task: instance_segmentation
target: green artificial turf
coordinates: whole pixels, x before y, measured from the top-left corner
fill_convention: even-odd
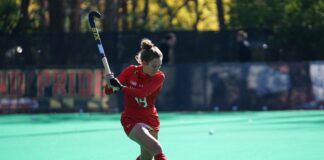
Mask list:
[[[317,160],[324,159],[324,111],[270,111],[268,112],[203,112],[181,113],[160,113],[161,123],[161,130],[159,136],[163,149],[169,160],[281,160]],[[119,121],[120,114],[81,113],[83,114],[72,113],[68,114],[37,114],[31,115],[27,114],[5,115],[0,115],[0,160],[135,160],[140,151],[138,145],[129,139],[124,133]]]

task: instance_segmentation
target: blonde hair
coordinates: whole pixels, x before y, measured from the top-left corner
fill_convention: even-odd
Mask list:
[[[144,38],[143,40],[142,38],[140,45],[141,49],[135,57],[136,61],[140,64],[143,64],[143,62],[149,63],[152,60],[156,58],[163,58],[163,54],[162,53],[157,46],[154,45],[150,39],[146,38]]]

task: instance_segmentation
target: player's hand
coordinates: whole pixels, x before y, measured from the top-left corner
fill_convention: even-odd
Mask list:
[[[105,81],[106,79],[108,89],[112,90],[111,91],[111,93],[115,93],[119,91],[120,89],[120,88],[112,86],[110,83],[110,80],[114,78],[115,78],[114,75],[115,74],[111,72],[111,73],[106,75],[105,77]],[[109,90],[108,92],[110,92]]]
[[[120,90],[122,90],[125,86],[121,84],[117,78],[113,78],[111,79],[110,80],[110,85],[113,87],[115,87],[119,89]]]
[[[109,73],[111,74],[107,74],[105,77],[105,79],[108,85],[110,83],[110,79],[116,78],[114,77],[114,73]]]
[[[111,72],[110,74],[106,74],[104,78],[108,86],[108,88],[114,89],[113,88],[110,83],[110,79],[116,78],[114,77],[114,73]]]

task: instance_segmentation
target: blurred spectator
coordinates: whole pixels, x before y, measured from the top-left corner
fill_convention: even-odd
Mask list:
[[[248,35],[245,31],[241,30],[239,31],[238,31],[236,36],[236,40],[238,44],[238,51],[239,61],[242,62],[250,62],[252,59],[251,51],[250,46],[250,44],[248,40]]]
[[[250,44],[248,40],[248,35],[245,31],[241,30],[237,32],[236,36],[236,40],[238,44],[238,52],[239,62],[250,62],[252,61],[252,57],[251,53]],[[249,74],[249,70],[250,66],[249,64],[243,64],[245,65],[241,65],[241,71],[242,75],[240,85],[240,102],[241,108],[247,109],[251,110],[252,109],[250,105],[251,105],[249,89],[247,87],[247,78]]]
[[[168,33],[162,40],[160,45],[159,47],[163,54],[163,64],[173,64],[174,62],[174,51],[177,39],[175,34],[173,33]]]
[[[220,108],[218,107],[224,107],[225,104],[226,106],[227,90],[226,86],[227,88],[225,81],[216,73],[214,73],[210,75],[209,78],[213,86],[212,89],[210,104],[211,105],[209,106],[214,108],[214,110],[219,110]]]

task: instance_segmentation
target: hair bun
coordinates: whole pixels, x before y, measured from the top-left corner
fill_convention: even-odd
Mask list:
[[[150,40],[146,38],[144,38],[143,40],[142,38],[141,45],[141,49],[146,50],[147,50],[151,49],[154,45],[151,40]]]

